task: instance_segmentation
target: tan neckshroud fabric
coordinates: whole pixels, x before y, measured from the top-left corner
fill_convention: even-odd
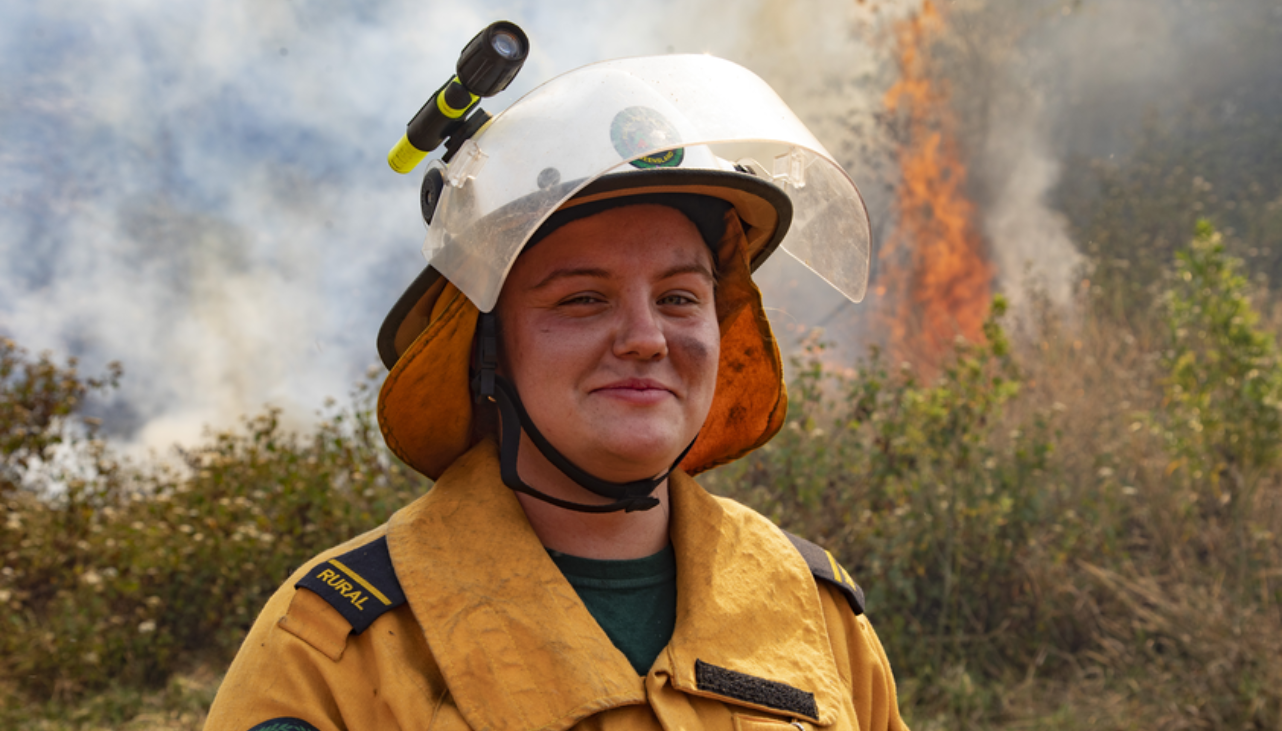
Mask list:
[[[323,554],[291,577],[269,602],[251,630],[220,689],[207,722],[208,731],[243,731],[273,718],[298,717],[323,731],[378,729],[488,729],[504,731],[711,729],[717,731],[790,731],[820,728],[838,731],[902,729],[890,667],[875,632],[864,616],[855,616],[838,590],[817,582],[783,533],[760,515],[732,501],[711,496],[681,471],[671,475],[671,538],[677,559],[677,620],[674,635],[647,675],[640,678],[596,623],[535,536],[514,494],[499,481],[496,446],[485,440],[457,461],[427,494],[393,516],[387,525]],[[355,636],[339,613],[312,592],[292,588],[311,567],[386,534],[390,554],[408,603],[379,617],[364,633]],[[790,717],[697,688],[695,660],[814,693],[819,718]]]
[[[420,300],[398,332],[398,340],[411,338],[382,386],[377,415],[387,444],[400,459],[434,480],[473,444],[469,369],[478,310],[460,291],[442,278]],[[717,386],[710,412],[693,448],[680,465],[687,473],[695,474],[738,458],[768,441],[783,425],[787,401],[779,352],[750,271],[750,253],[772,234],[778,218],[744,224],[736,209],[727,212],[727,227],[718,251],[719,264],[716,306],[722,336]],[[647,188],[644,192],[666,192],[664,188]],[[682,192],[703,192],[687,186]]]

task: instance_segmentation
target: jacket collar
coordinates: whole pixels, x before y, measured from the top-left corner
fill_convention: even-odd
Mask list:
[[[676,631],[660,660],[668,660],[672,686],[691,694],[717,696],[731,702],[780,713],[779,709],[710,691],[695,673],[698,662],[813,695],[818,717],[803,714],[823,727],[835,723],[841,703],[841,685],[815,581],[805,562],[778,526],[739,503],[710,495],[685,473],[674,473],[669,485],[672,514],[669,533],[677,556],[678,600]]]
[[[514,494],[500,482],[496,446],[485,440],[455,462],[428,493],[395,515],[389,524],[388,543],[396,574],[457,707],[472,728],[560,731],[588,716],[614,707],[646,703],[645,682],[600,628],[542,547]],[[815,695],[821,726],[835,722],[840,685],[813,577],[781,531],[745,507],[711,496],[679,470],[670,478],[671,536],[677,558],[678,598],[676,631],[668,647],[658,658],[650,674],[666,674],[677,690],[754,706],[700,686],[695,661],[789,686]]]

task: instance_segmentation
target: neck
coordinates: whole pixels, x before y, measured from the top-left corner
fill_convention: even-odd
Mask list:
[[[545,547],[564,553],[585,558],[622,560],[646,557],[661,551],[669,541],[668,528],[669,506],[668,481],[664,480],[652,494],[660,501],[660,505],[651,510],[592,514],[562,509],[522,493],[516,494],[533,529]],[[548,462],[522,430],[521,446],[517,462],[519,473],[528,484],[552,496],[580,503],[605,503],[610,502],[576,484]]]

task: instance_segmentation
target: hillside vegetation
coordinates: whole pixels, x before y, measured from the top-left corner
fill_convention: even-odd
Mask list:
[[[1282,719],[1282,366],[1272,334],[1279,321],[1205,222],[1163,274],[1150,318],[1111,318],[1085,301],[1071,325],[1045,308],[1011,314],[996,300],[981,343],[959,343],[938,377],[926,379],[876,353],[851,368],[830,363],[819,340],[797,358],[787,425],[768,446],[704,479],[709,488],[752,505],[788,529],[829,547],[867,590],[869,611],[895,666],[905,713],[915,728],[1280,728]],[[373,421],[370,383],[307,433],[288,433],[270,409],[182,454],[183,468],[121,462],[78,414],[89,392],[110,388],[118,369],[96,378],[7,341],[0,345],[0,623],[0,727],[197,728],[222,671],[269,592],[308,556],[378,524],[430,485],[389,456]]]

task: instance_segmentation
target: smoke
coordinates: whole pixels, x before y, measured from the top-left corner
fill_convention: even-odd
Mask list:
[[[1282,82],[1282,4],[1274,0],[1236,0],[1232,2],[1197,2],[1182,0],[1085,0],[1027,3],[1010,0],[982,0],[960,8],[951,58],[956,63],[950,75],[968,104],[962,106],[972,137],[976,196],[984,211],[983,223],[1002,287],[1018,302],[1030,284],[1041,288],[1055,304],[1066,305],[1086,271],[1069,230],[1086,228],[1086,221],[1070,221],[1053,206],[1068,164],[1076,164],[1081,177],[1081,161],[1100,160],[1123,166],[1148,124],[1195,140],[1191,118],[1257,114],[1281,123]],[[1277,134],[1249,141],[1228,141],[1254,149],[1239,151],[1244,159],[1276,154]]]
[[[1046,90],[1028,74],[1027,51],[1016,44],[1005,53],[981,61],[980,66],[986,77],[980,81],[982,96],[971,97],[981,99],[983,121],[972,135],[974,190],[982,205],[981,224],[998,277],[997,285],[1007,296],[1017,314],[1026,312],[1024,300],[1036,291],[1062,311],[1068,311],[1077,281],[1081,278],[1084,260],[1069,234],[1069,223],[1063,214],[1053,208],[1050,200],[1060,179],[1061,165],[1047,122]],[[974,79],[966,79],[958,93],[972,95]]]
[[[889,235],[896,171],[880,118],[883,92],[894,82],[892,23],[919,8],[919,0],[786,0],[602,3],[469,2],[259,3],[248,0],[131,0],[112,4],[110,13],[84,0],[0,5],[0,313],[0,332],[31,348],[77,355],[90,372],[115,359],[127,367],[122,389],[102,409],[115,439],[157,449],[197,439],[205,426],[221,428],[271,402],[300,424],[326,396],[342,396],[375,360],[374,335],[389,306],[422,266],[416,176],[397,177],[382,160],[410,116],[452,69],[463,42],[487,23],[503,17],[521,23],[533,40],[533,54],[512,88],[482,106],[495,113],[550,76],[601,58],[669,52],[709,52],[742,63],[771,83],[854,177],[867,198],[877,242]],[[1173,0],[1094,0],[1068,1],[964,0],[949,6],[950,39],[940,47],[961,117],[982,226],[1003,287],[1017,292],[1027,272],[1046,284],[1055,301],[1067,301],[1080,263],[1065,220],[1049,203],[1069,155],[1125,155],[1127,135],[1148,113],[1179,114],[1202,95],[1249,106],[1244,89],[1278,89],[1275,69],[1282,10],[1275,0],[1208,3]],[[791,336],[820,324],[852,351],[869,336],[868,306],[849,305],[791,258],[775,256],[758,275],[786,350]],[[1238,96],[1215,95],[1226,82]]]
[[[0,331],[33,349],[77,355],[89,371],[117,359],[127,366],[121,391],[99,408],[116,438],[155,448],[198,439],[206,426],[221,428],[271,402],[298,424],[328,395],[342,396],[376,358],[373,342],[382,315],[423,264],[418,248],[424,230],[417,216],[417,180],[392,174],[382,159],[420,103],[445,79],[469,34],[508,11],[499,4],[382,2],[357,4],[140,1],[114,4],[109,14],[88,2],[17,3],[0,8],[0,132],[6,141],[0,160]],[[575,41],[541,45],[502,104],[554,73],[600,58],[606,33],[587,33]],[[536,38],[565,36],[565,20],[531,6],[526,26]],[[591,27],[602,28],[612,19],[599,9]]]
[[[10,5],[4,11],[6,74],[3,87],[14,91],[0,110],[0,130],[16,145],[4,161],[0,327],[28,346],[78,354],[91,368],[114,358],[128,367],[122,391],[109,406],[111,428],[154,447],[197,438],[203,425],[225,426],[269,400],[297,413],[319,402],[320,391],[338,385],[326,373],[352,377],[350,312],[368,309],[372,293],[350,275],[390,269],[399,232],[376,212],[396,206],[392,186],[365,171],[376,163],[368,138],[378,138],[371,107],[392,100],[369,94],[369,66],[336,71],[337,57],[321,53],[327,46],[352,52],[369,43],[357,32],[346,47],[337,28],[306,24],[273,5],[134,3],[101,15],[87,4]],[[335,94],[325,73],[342,75],[350,93]]]
[[[672,52],[715,52],[751,64],[763,52],[790,100],[803,100],[819,90],[786,61],[787,48],[813,41],[813,18],[799,18],[782,44],[744,41],[782,15],[784,5],[710,2],[680,10],[675,3],[420,3],[392,0],[355,5],[137,0],[114,4],[109,14],[88,2],[7,4],[0,12],[0,130],[7,142],[0,154],[0,330],[28,347],[76,355],[90,372],[115,359],[127,367],[121,390],[99,408],[114,438],[155,450],[196,440],[206,427],[223,428],[270,402],[298,425],[329,395],[341,396],[375,359],[374,333],[391,303],[422,266],[416,180],[391,174],[382,159],[410,116],[447,75],[470,33],[503,16],[521,23],[534,40],[533,54],[511,89],[483,105],[494,113],[553,74],[606,57]],[[845,54],[842,29],[823,29],[826,66]],[[831,309],[840,299],[832,296],[801,311]],[[836,5],[814,2],[808,12],[825,13]]]

